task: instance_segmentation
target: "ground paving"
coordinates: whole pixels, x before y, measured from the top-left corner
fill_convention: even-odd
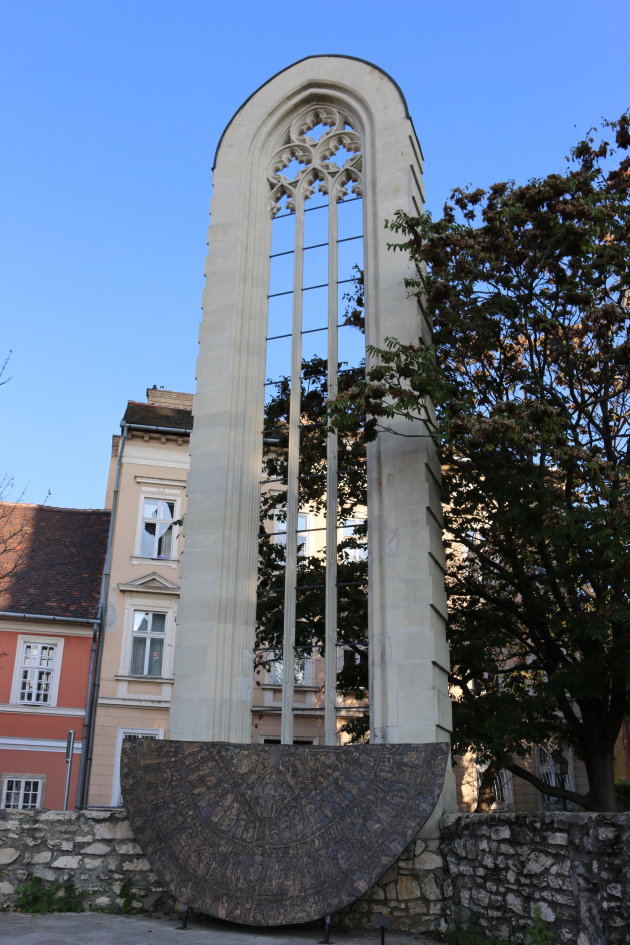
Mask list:
[[[0,945],[308,945],[323,942],[323,926],[272,928],[241,926],[209,920],[205,921],[192,920],[185,931],[181,929],[181,917],[120,916],[101,913],[71,913],[36,916],[16,913],[2,913],[0,917]],[[380,945],[380,929],[364,932],[331,932],[331,945]],[[435,941],[414,934],[386,931],[385,945],[436,945]]]

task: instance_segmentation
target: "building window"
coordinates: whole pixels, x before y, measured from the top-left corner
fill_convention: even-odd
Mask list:
[[[145,498],[143,502],[143,512],[139,555],[148,558],[171,560],[174,556],[175,543],[174,536],[175,502],[161,499]]]
[[[166,626],[166,614],[143,611],[134,611],[130,668],[129,672],[132,676],[155,677],[161,677],[163,673],[164,650]]]
[[[362,496],[365,464],[344,437],[327,429],[326,405],[365,376],[365,344],[363,302],[363,221],[361,131],[350,112],[322,103],[309,105],[287,126],[267,167],[269,210],[272,217],[268,292],[263,434],[265,448],[261,486],[261,509],[269,518],[269,493],[276,490],[282,497],[284,522],[272,531],[272,542],[284,544],[283,568],[272,589],[273,604],[280,595],[283,624],[282,654],[292,664],[305,586],[323,585],[317,617],[329,656],[336,648],[339,604],[338,565],[348,562],[348,555],[340,559],[337,523],[346,519],[349,492]],[[327,659],[325,671],[326,740],[336,743],[334,661]],[[310,510],[322,526],[308,530],[315,540],[309,549],[302,523],[300,508]],[[293,715],[285,712],[282,719],[282,742],[292,742]],[[263,616],[268,582],[262,574],[260,612]],[[346,457],[352,459],[352,474],[345,465]],[[264,567],[269,557],[264,552],[259,560]],[[286,678],[287,701],[292,683]]]
[[[308,514],[304,513],[298,513],[297,551],[298,555],[307,555],[308,541],[309,519]],[[286,546],[287,534],[287,525],[286,520],[283,521],[279,520],[273,523],[274,533],[273,531],[271,539],[274,544]]]
[[[296,655],[294,661],[294,682],[295,686],[314,686],[314,673],[315,665],[314,660],[310,657]],[[275,659],[269,666],[267,683],[272,685],[281,687],[283,683],[283,659]]]
[[[575,790],[572,759],[569,749],[564,749],[568,756],[568,769],[566,774],[560,774],[556,769],[554,755],[559,753],[559,748],[548,745],[538,745],[538,772],[540,779],[549,785],[571,791]],[[573,803],[544,793],[539,796],[542,810],[546,812],[577,809]]]
[[[2,793],[2,809],[21,809],[25,810],[36,809],[41,806],[43,779],[10,777],[4,777]]]
[[[54,706],[57,702],[60,670],[62,659],[63,641],[57,638],[32,638],[20,636],[18,642],[11,701],[15,703],[34,706]]]
[[[312,745],[316,744],[316,739],[309,737],[297,737],[292,740],[294,745],[302,744],[303,745]],[[262,738],[262,744],[275,745],[281,744],[281,739],[278,737],[268,737],[266,736]]]
[[[129,729],[119,728],[117,736],[115,753],[114,774],[112,789],[112,806],[122,806],[123,802],[120,780],[121,758],[123,742],[127,740],[134,740],[146,738],[159,740],[163,739],[164,734],[161,729]]]
[[[366,560],[368,551],[365,532],[365,521],[357,519],[345,519],[341,532],[342,532],[340,549],[348,561],[357,562]]]

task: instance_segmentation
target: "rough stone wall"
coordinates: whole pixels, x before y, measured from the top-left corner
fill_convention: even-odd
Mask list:
[[[447,916],[449,927],[465,928],[477,925],[484,936],[516,943],[524,942],[536,907],[553,931],[555,945],[627,945],[630,932],[630,814],[551,813],[547,814],[514,814],[498,813],[486,815],[449,815],[441,818],[442,848],[452,885]]]
[[[630,813],[620,815],[576,813],[525,814],[500,813],[487,815],[447,815],[441,820],[441,840],[415,839],[375,886],[343,913],[343,922],[349,928],[372,928],[375,914],[391,915],[392,928],[419,933],[476,926],[484,936],[517,944],[525,941],[535,907],[553,931],[554,945],[627,945],[630,925]],[[78,889],[87,891],[86,908],[118,910],[123,906],[122,885],[131,879],[131,908],[156,912],[173,910],[175,899],[162,888],[133,838],[124,810],[92,810],[81,812],[31,811],[0,811],[0,907],[15,905],[18,888],[31,873],[51,882],[71,880]]]
[[[451,889],[439,840],[429,839],[415,839],[410,843],[401,856],[386,872],[375,885],[343,913],[343,925],[347,928],[362,928],[374,930],[373,920],[376,915],[383,914],[390,916],[392,929],[421,933],[446,930],[446,920],[447,902]]]
[[[72,881],[78,890],[86,891],[85,908],[117,911],[124,906],[121,890],[126,880],[131,880],[130,895],[130,908],[155,912],[172,912],[175,900],[159,883],[133,837],[124,810],[94,810],[78,812],[0,810],[0,905],[10,907],[16,905],[18,889],[30,875],[38,876],[48,882]]]

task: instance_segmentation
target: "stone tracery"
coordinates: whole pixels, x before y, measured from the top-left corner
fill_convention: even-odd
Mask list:
[[[328,105],[310,107],[299,114],[291,123],[287,131],[285,143],[273,154],[269,164],[268,178],[270,190],[268,203],[271,215],[275,216],[281,209],[280,202],[283,196],[287,198],[286,210],[295,211],[300,198],[303,202],[315,193],[315,183],[319,182],[319,192],[330,196],[331,201],[340,202],[351,193],[355,196],[362,196],[362,160],[360,135],[354,128],[349,117],[337,108]],[[341,150],[350,153],[340,166],[332,160]],[[294,169],[294,164],[303,165],[291,178],[282,172],[289,168]],[[321,126],[324,130],[317,139],[308,134]]]
[[[292,277],[287,273],[281,287],[270,285],[267,359],[270,376],[265,385],[265,401],[274,383],[284,376],[290,391],[290,407],[284,432],[288,439],[287,470],[283,484],[287,501],[282,514],[286,525],[283,619],[282,742],[293,743],[293,719],[294,659],[296,651],[298,568],[298,529],[300,480],[303,470],[301,415],[301,376],[309,345],[315,342],[329,401],[336,400],[339,372],[344,365],[361,371],[365,355],[363,328],[343,324],[343,284],[354,280],[340,263],[341,254],[353,254],[356,274],[363,268],[362,173],[361,135],[347,111],[332,105],[317,104],[302,109],[287,125],[282,145],[273,152],[268,164],[268,207],[274,228],[283,217],[293,217],[293,238],[275,254],[272,235],[271,271],[280,258],[292,260]],[[325,640],[324,724],[326,745],[337,743],[336,688],[338,633],[338,597],[337,576],[338,528],[345,523],[338,521],[338,434],[330,431],[325,450],[325,494],[322,505],[326,536],[319,551],[325,563],[325,601],[321,618]],[[272,324],[271,304],[277,302],[278,295],[291,299],[291,324],[282,336]],[[360,224],[350,234],[340,226],[340,204],[358,200]],[[305,325],[306,295],[315,289],[326,293],[317,306],[320,310],[315,328]],[[273,347],[282,337],[292,340],[290,360],[278,374]],[[322,212],[315,237],[306,221],[312,210]],[[323,251],[316,266],[306,274],[306,254]],[[349,339],[354,359],[349,365],[347,348]],[[358,337],[350,341],[348,332]]]

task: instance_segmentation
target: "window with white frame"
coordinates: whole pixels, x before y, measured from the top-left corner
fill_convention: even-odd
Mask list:
[[[163,677],[164,667],[167,613],[135,610],[133,614],[133,621],[129,675],[144,677]]]
[[[20,636],[18,642],[11,701],[17,703],[34,706],[53,706],[57,704],[57,698],[63,646],[63,641],[58,638],[39,638]]]
[[[3,781],[2,790],[2,800],[1,805],[2,809],[20,809],[25,810],[36,809],[41,806],[43,791],[43,779],[38,778],[6,776]]]
[[[174,532],[175,510],[176,502],[172,500],[144,497],[143,502],[141,530],[139,548],[139,555],[148,558],[171,560],[175,557],[175,545]]]
[[[342,534],[342,546],[343,553],[349,561],[357,562],[367,559],[367,543],[365,537],[361,532],[361,527],[365,525],[365,522],[358,519],[346,519],[341,530]]]
[[[134,740],[146,738],[159,740],[163,739],[164,734],[161,729],[141,729],[119,728],[117,736],[115,754],[114,775],[112,789],[112,806],[121,806],[123,802],[120,780],[121,756],[123,743],[128,740]]]
[[[301,655],[296,655],[294,661],[294,684],[297,686],[314,686],[314,661],[311,656]],[[277,659],[270,663],[268,673],[268,683],[277,686],[282,686],[283,676],[283,659]]]
[[[308,552],[308,542],[309,516],[305,513],[298,513],[297,549],[298,555],[306,555]],[[286,536],[287,526],[286,520],[282,521],[278,520],[273,523],[274,532],[271,540],[276,544],[286,545],[287,534]]]

